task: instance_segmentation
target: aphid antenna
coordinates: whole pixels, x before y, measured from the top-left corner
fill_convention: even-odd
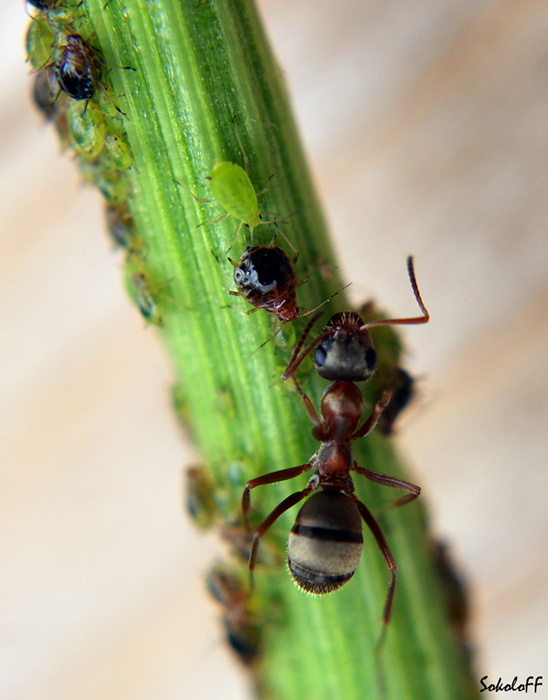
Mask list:
[[[341,288],[313,309],[302,314],[299,314],[290,320],[292,321],[306,317],[312,314],[320,308],[328,303],[336,296],[342,292],[352,284],[350,283]],[[281,322],[280,327],[265,341],[257,348],[253,351],[249,357],[251,357],[276,337],[282,330],[289,321]],[[251,314],[258,309],[255,308],[245,313]]]
[[[247,155],[242,143],[239,133],[239,131],[236,125],[236,115],[233,115],[231,119],[236,139],[244,160],[244,168],[246,173],[248,173],[249,167],[249,163]],[[237,164],[235,158],[233,160],[233,164]]]

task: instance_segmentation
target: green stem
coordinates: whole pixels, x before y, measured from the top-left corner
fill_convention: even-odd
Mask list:
[[[226,284],[232,269],[224,253],[232,241],[237,223],[232,216],[216,225],[198,226],[217,219],[223,212],[218,204],[198,203],[184,188],[203,198],[211,197],[207,180],[215,161],[232,160],[244,164],[232,122],[233,117],[249,160],[249,175],[257,192],[275,175],[268,193],[259,199],[261,209],[288,218],[285,230],[300,253],[297,275],[310,281],[299,289],[300,307],[314,307],[341,287],[325,226],[302,153],[281,78],[252,0],[112,0],[104,10],[105,0],[83,0],[87,18],[74,11],[67,21],[102,50],[104,86],[91,103],[103,110],[105,125],[130,147],[131,167],[112,176],[112,158],[104,150],[82,161],[87,176],[95,180],[111,202],[126,202],[133,218],[132,243],[128,246],[127,277],[132,296],[149,295],[154,308],[150,314],[171,356],[176,378],[175,403],[202,453],[212,487],[216,522],[221,527],[240,520],[240,501],[244,483],[253,476],[307,462],[317,447],[299,397],[280,380],[296,331],[289,325],[277,340],[254,352],[272,332],[270,319],[264,311],[246,317],[247,303],[227,295]],[[310,597],[295,588],[283,567],[258,563],[254,611],[261,628],[261,655],[251,668],[260,697],[277,699],[351,700],[377,697],[374,647],[380,633],[382,608],[389,580],[387,567],[372,538],[365,532],[364,555],[353,580],[332,596]],[[475,697],[464,653],[455,641],[440,584],[431,561],[423,508],[419,502],[384,516],[381,523],[400,568],[395,603],[383,657],[387,699],[453,700]],[[403,476],[389,441],[375,433],[356,447],[356,461],[373,470]],[[272,485],[252,492],[252,504],[257,522],[288,494],[304,487],[306,475],[292,483]],[[262,548],[282,552],[296,509],[279,519]],[[374,510],[391,497],[381,487],[356,480],[359,496]],[[298,373],[316,407],[326,382],[311,372],[309,362]],[[254,241],[267,243],[272,236],[272,226],[256,228]],[[250,237],[245,227],[240,233],[234,251],[242,251]],[[329,312],[346,308],[342,293],[330,305]],[[112,102],[128,116],[122,119],[110,106]],[[142,289],[134,289],[137,275]]]

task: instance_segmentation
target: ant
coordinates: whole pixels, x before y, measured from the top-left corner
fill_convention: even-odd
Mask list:
[[[242,508],[246,522],[250,508],[250,491],[255,487],[293,479],[306,471],[315,470],[305,488],[285,498],[259,526],[253,537],[249,561],[250,573],[255,568],[260,538],[285,511],[310,496],[298,513],[288,541],[288,567],[297,585],[311,594],[324,594],[340,588],[355,574],[363,549],[362,519],[370,529],[385,560],[391,576],[383,612],[384,631],[390,620],[396,585],[397,565],[382,530],[367,506],[357,498],[351,472],[355,472],[376,483],[405,491],[407,495],[396,500],[393,506],[398,507],[410,502],[420,495],[420,487],[403,480],[358,466],[353,455],[353,442],[371,433],[391,399],[391,391],[386,391],[360,427],[364,406],[362,393],[354,382],[367,380],[374,371],[376,356],[368,327],[390,323],[425,323],[430,319],[420,295],[414,273],[412,258],[408,258],[408,270],[412,286],[423,317],[378,321],[365,326],[357,313],[336,314],[315,340],[299,355],[300,348],[314,321],[305,330],[283,379],[290,377],[308,352],[323,339],[325,347],[320,346],[316,354],[316,365],[321,376],[336,380],[326,388],[322,397],[319,417],[309,398],[293,380],[313,425],[312,436],[322,444],[306,464],[277,471],[247,481],[242,498]]]

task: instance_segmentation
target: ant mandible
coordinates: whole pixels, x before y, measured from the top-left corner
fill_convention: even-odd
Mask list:
[[[362,381],[370,377],[374,369],[371,352],[373,346],[368,327],[390,323],[426,323],[430,318],[420,296],[414,273],[412,258],[408,258],[408,268],[412,286],[423,316],[415,318],[378,321],[363,325],[358,314],[338,314],[340,323],[336,333],[332,331],[336,324],[331,322],[299,357],[304,338],[300,341],[285,375],[291,376],[300,362],[317,343],[328,338],[333,341],[325,352],[325,358],[338,357],[337,362],[329,363],[326,378],[337,378],[323,393],[319,417],[309,398],[294,381],[313,426],[312,434],[321,444],[308,463],[257,477],[247,482],[242,499],[242,508],[246,521],[250,507],[250,492],[254,487],[290,480],[311,469],[316,469],[305,488],[285,498],[259,526],[253,537],[249,561],[250,572],[255,567],[260,539],[274,522],[289,508],[313,494],[300,509],[288,540],[288,567],[297,585],[306,591],[315,594],[324,594],[340,588],[355,574],[363,548],[362,519],[373,535],[391,573],[391,578],[384,606],[383,616],[384,630],[390,621],[397,576],[397,564],[379,524],[365,504],[356,497],[351,470],[376,483],[406,491],[407,495],[397,499],[393,506],[402,506],[420,496],[420,487],[398,478],[372,471],[359,466],[353,456],[353,442],[369,434],[375,427],[391,396],[391,392],[385,392],[363,424],[358,428],[364,409],[362,393],[353,381]],[[346,348],[353,359],[350,363],[341,349]],[[335,355],[331,355],[333,348],[337,348]],[[354,325],[346,324],[349,318]],[[316,363],[325,368],[326,363]]]

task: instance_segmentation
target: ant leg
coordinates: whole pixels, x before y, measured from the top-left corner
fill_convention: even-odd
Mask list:
[[[385,602],[383,613],[383,623],[386,628],[390,620],[395,591],[397,571],[397,565],[384,535],[379,525],[367,507],[354,494],[348,494],[356,504],[364,521],[367,525],[372,533],[391,573],[391,578]]]
[[[389,403],[391,398],[391,391],[385,391],[379,401],[375,405],[370,415],[366,420],[361,427],[356,430],[352,436],[352,440],[364,437],[374,429],[383,411]]]
[[[409,494],[398,499],[388,507],[393,508],[400,507],[414,500],[420,495],[421,491],[420,487],[404,480],[380,473],[369,470],[355,465],[354,470],[368,479],[379,484],[403,490],[409,492]],[[380,512],[384,512],[387,508],[383,508]]]
[[[308,397],[302,390],[296,379],[293,376],[293,382],[303,402],[305,409],[314,425],[313,433],[314,437],[320,441],[322,441],[324,436],[321,421],[312,403]]]
[[[249,571],[252,572],[255,567],[257,559],[259,541],[268,529],[285,511],[305,498],[314,490],[308,486],[304,490],[292,494],[283,500],[269,515],[258,528],[253,537],[249,560]]]
[[[255,478],[248,481],[245,487],[242,497],[242,509],[247,525],[247,517],[250,506],[250,490],[258,486],[281,482],[294,478],[311,468],[311,464],[307,463],[296,467],[275,471]]]

